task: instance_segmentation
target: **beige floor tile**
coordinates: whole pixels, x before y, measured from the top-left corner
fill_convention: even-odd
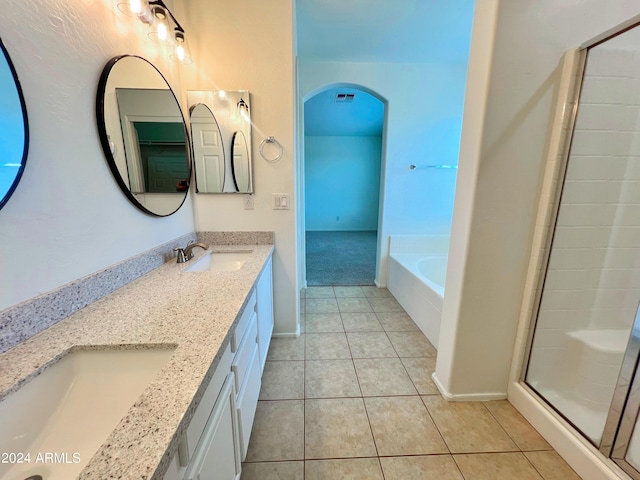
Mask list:
[[[305,293],[305,297],[309,299],[314,298],[332,298],[336,296],[334,292],[333,287],[329,286],[323,287],[313,286],[307,288]]]
[[[401,359],[404,366],[415,386],[419,394],[426,395],[439,394],[439,391],[432,379],[432,375],[435,369],[436,363],[436,357],[406,357]]]
[[[373,286],[362,286],[361,288],[363,292],[366,297],[374,297],[378,298],[383,297],[392,297],[391,293],[385,288],[380,288]]]
[[[306,333],[306,314],[301,314],[300,317],[300,333],[302,334]]]
[[[305,401],[305,454],[307,459],[365,457],[371,457],[377,455],[362,398],[342,398],[340,399],[309,399]]]
[[[304,361],[268,361],[265,364],[262,380],[262,384],[259,399],[262,400],[304,399]]]
[[[306,298],[306,289],[304,288],[302,289],[300,289],[299,296],[299,298]]]
[[[580,480],[580,477],[576,473],[560,456],[556,451],[541,451],[539,452],[525,452],[524,454],[533,465],[536,470],[540,473],[544,480]]]
[[[300,313],[302,314],[306,313],[306,298],[300,300]]]
[[[454,458],[465,479],[470,480],[542,480],[542,478],[531,465],[521,452],[515,453],[500,453],[478,454],[454,455]]]
[[[346,360],[310,360],[306,362],[305,369],[305,398],[312,398],[360,397],[361,393],[353,362],[350,358]]]
[[[486,406],[492,414],[520,449],[524,451],[537,450],[551,450],[552,448],[544,439],[527,421],[507,400],[497,401],[485,402]]]
[[[366,297],[361,287],[357,286],[347,286],[339,287],[337,286],[332,288],[334,288],[335,296],[338,297]]]
[[[337,297],[338,307],[341,313],[364,313],[373,312],[368,300],[365,298],[342,297],[338,298]]]
[[[344,328],[346,332],[356,332],[379,331],[384,331],[375,313],[342,313],[341,315]]]
[[[378,312],[377,315],[380,323],[385,331],[419,331],[419,329],[415,323],[407,313],[399,312]]]
[[[368,299],[371,306],[376,313],[381,312],[404,312],[406,313],[402,306],[392,297],[381,298],[379,297],[369,297]]]
[[[429,456],[384,457],[380,459],[384,473],[385,480],[411,480],[415,479],[426,480],[464,480],[456,464],[450,455],[431,455]]]
[[[422,332],[387,332],[388,337],[400,357],[434,357],[438,354],[436,350]]]
[[[349,347],[346,337],[344,333],[323,333],[309,334],[306,335],[306,360],[331,359],[347,359],[351,358]]]
[[[338,306],[337,302],[335,298],[311,298],[307,297],[305,300],[306,305],[305,312],[306,314],[315,313],[339,313]]]
[[[431,395],[422,397],[433,419],[452,453],[493,452],[518,451],[517,447],[483,404],[479,402],[448,402],[438,395]]]
[[[438,432],[426,409],[418,396],[396,397],[369,397],[364,399],[379,455],[387,456],[449,453],[444,441]]]
[[[267,358],[268,361],[284,360],[304,360],[305,342],[305,336],[301,335],[300,337],[292,338],[274,338],[271,340]]]
[[[253,463],[247,463],[243,464],[242,469],[241,480],[304,480],[304,461],[296,461],[294,462],[275,462]]]
[[[407,374],[401,361],[397,358],[380,358],[375,359],[353,359],[363,396],[417,395],[417,392],[412,382]]]
[[[305,329],[306,333],[321,333],[340,332],[344,332],[344,329],[341,317],[339,313],[328,313],[326,314],[306,314],[306,325]]]
[[[397,357],[397,354],[387,336],[384,332],[354,332],[352,333],[346,333],[351,351],[352,358],[374,358]]]
[[[305,480],[384,480],[378,458],[358,458],[356,459],[322,460],[307,460],[305,463]]]
[[[247,462],[294,460],[302,460],[304,456],[304,400],[283,400],[281,401],[259,401],[258,404],[246,459]]]

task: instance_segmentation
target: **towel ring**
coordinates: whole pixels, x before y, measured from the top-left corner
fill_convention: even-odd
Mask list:
[[[259,146],[259,151],[261,155],[266,161],[270,163],[274,163],[278,161],[282,158],[283,152],[283,147],[273,136],[269,136],[262,141]],[[264,148],[266,144],[273,144],[277,145],[278,149],[278,154],[273,158],[268,158],[264,152]]]

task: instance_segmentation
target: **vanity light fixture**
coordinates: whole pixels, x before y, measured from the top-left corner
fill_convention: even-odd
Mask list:
[[[239,113],[241,117],[246,118],[248,117],[249,111],[249,107],[247,103],[245,102],[243,98],[240,98],[240,99],[237,104],[238,113]]]
[[[135,16],[142,22],[150,26],[150,30],[147,36],[153,41],[161,45],[170,46],[174,49],[170,54],[170,58],[174,61],[184,64],[189,64],[193,63],[189,46],[186,39],[185,31],[170,10],[166,5],[163,0],[124,0],[117,3],[118,10],[129,16]]]

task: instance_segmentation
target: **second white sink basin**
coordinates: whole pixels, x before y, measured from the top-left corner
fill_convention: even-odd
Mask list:
[[[239,270],[246,261],[252,254],[252,252],[209,252],[192,265],[185,268],[186,272],[221,271],[226,272],[235,271]]]
[[[76,477],[126,414],[148,385],[172,355],[173,349],[155,348],[148,350],[82,350],[69,353],[55,364],[0,402],[0,452],[12,452],[21,456],[9,459],[11,463],[0,463],[0,477],[4,480],[22,480],[36,474],[47,480],[68,480]]]

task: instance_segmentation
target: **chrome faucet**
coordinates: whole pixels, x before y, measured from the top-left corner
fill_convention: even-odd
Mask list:
[[[197,242],[196,244],[192,239],[185,248],[179,248],[177,247],[173,249],[177,254],[177,263],[184,263],[188,261],[193,258],[194,254],[192,250],[196,247],[200,247],[206,250],[210,247],[203,243]]]

